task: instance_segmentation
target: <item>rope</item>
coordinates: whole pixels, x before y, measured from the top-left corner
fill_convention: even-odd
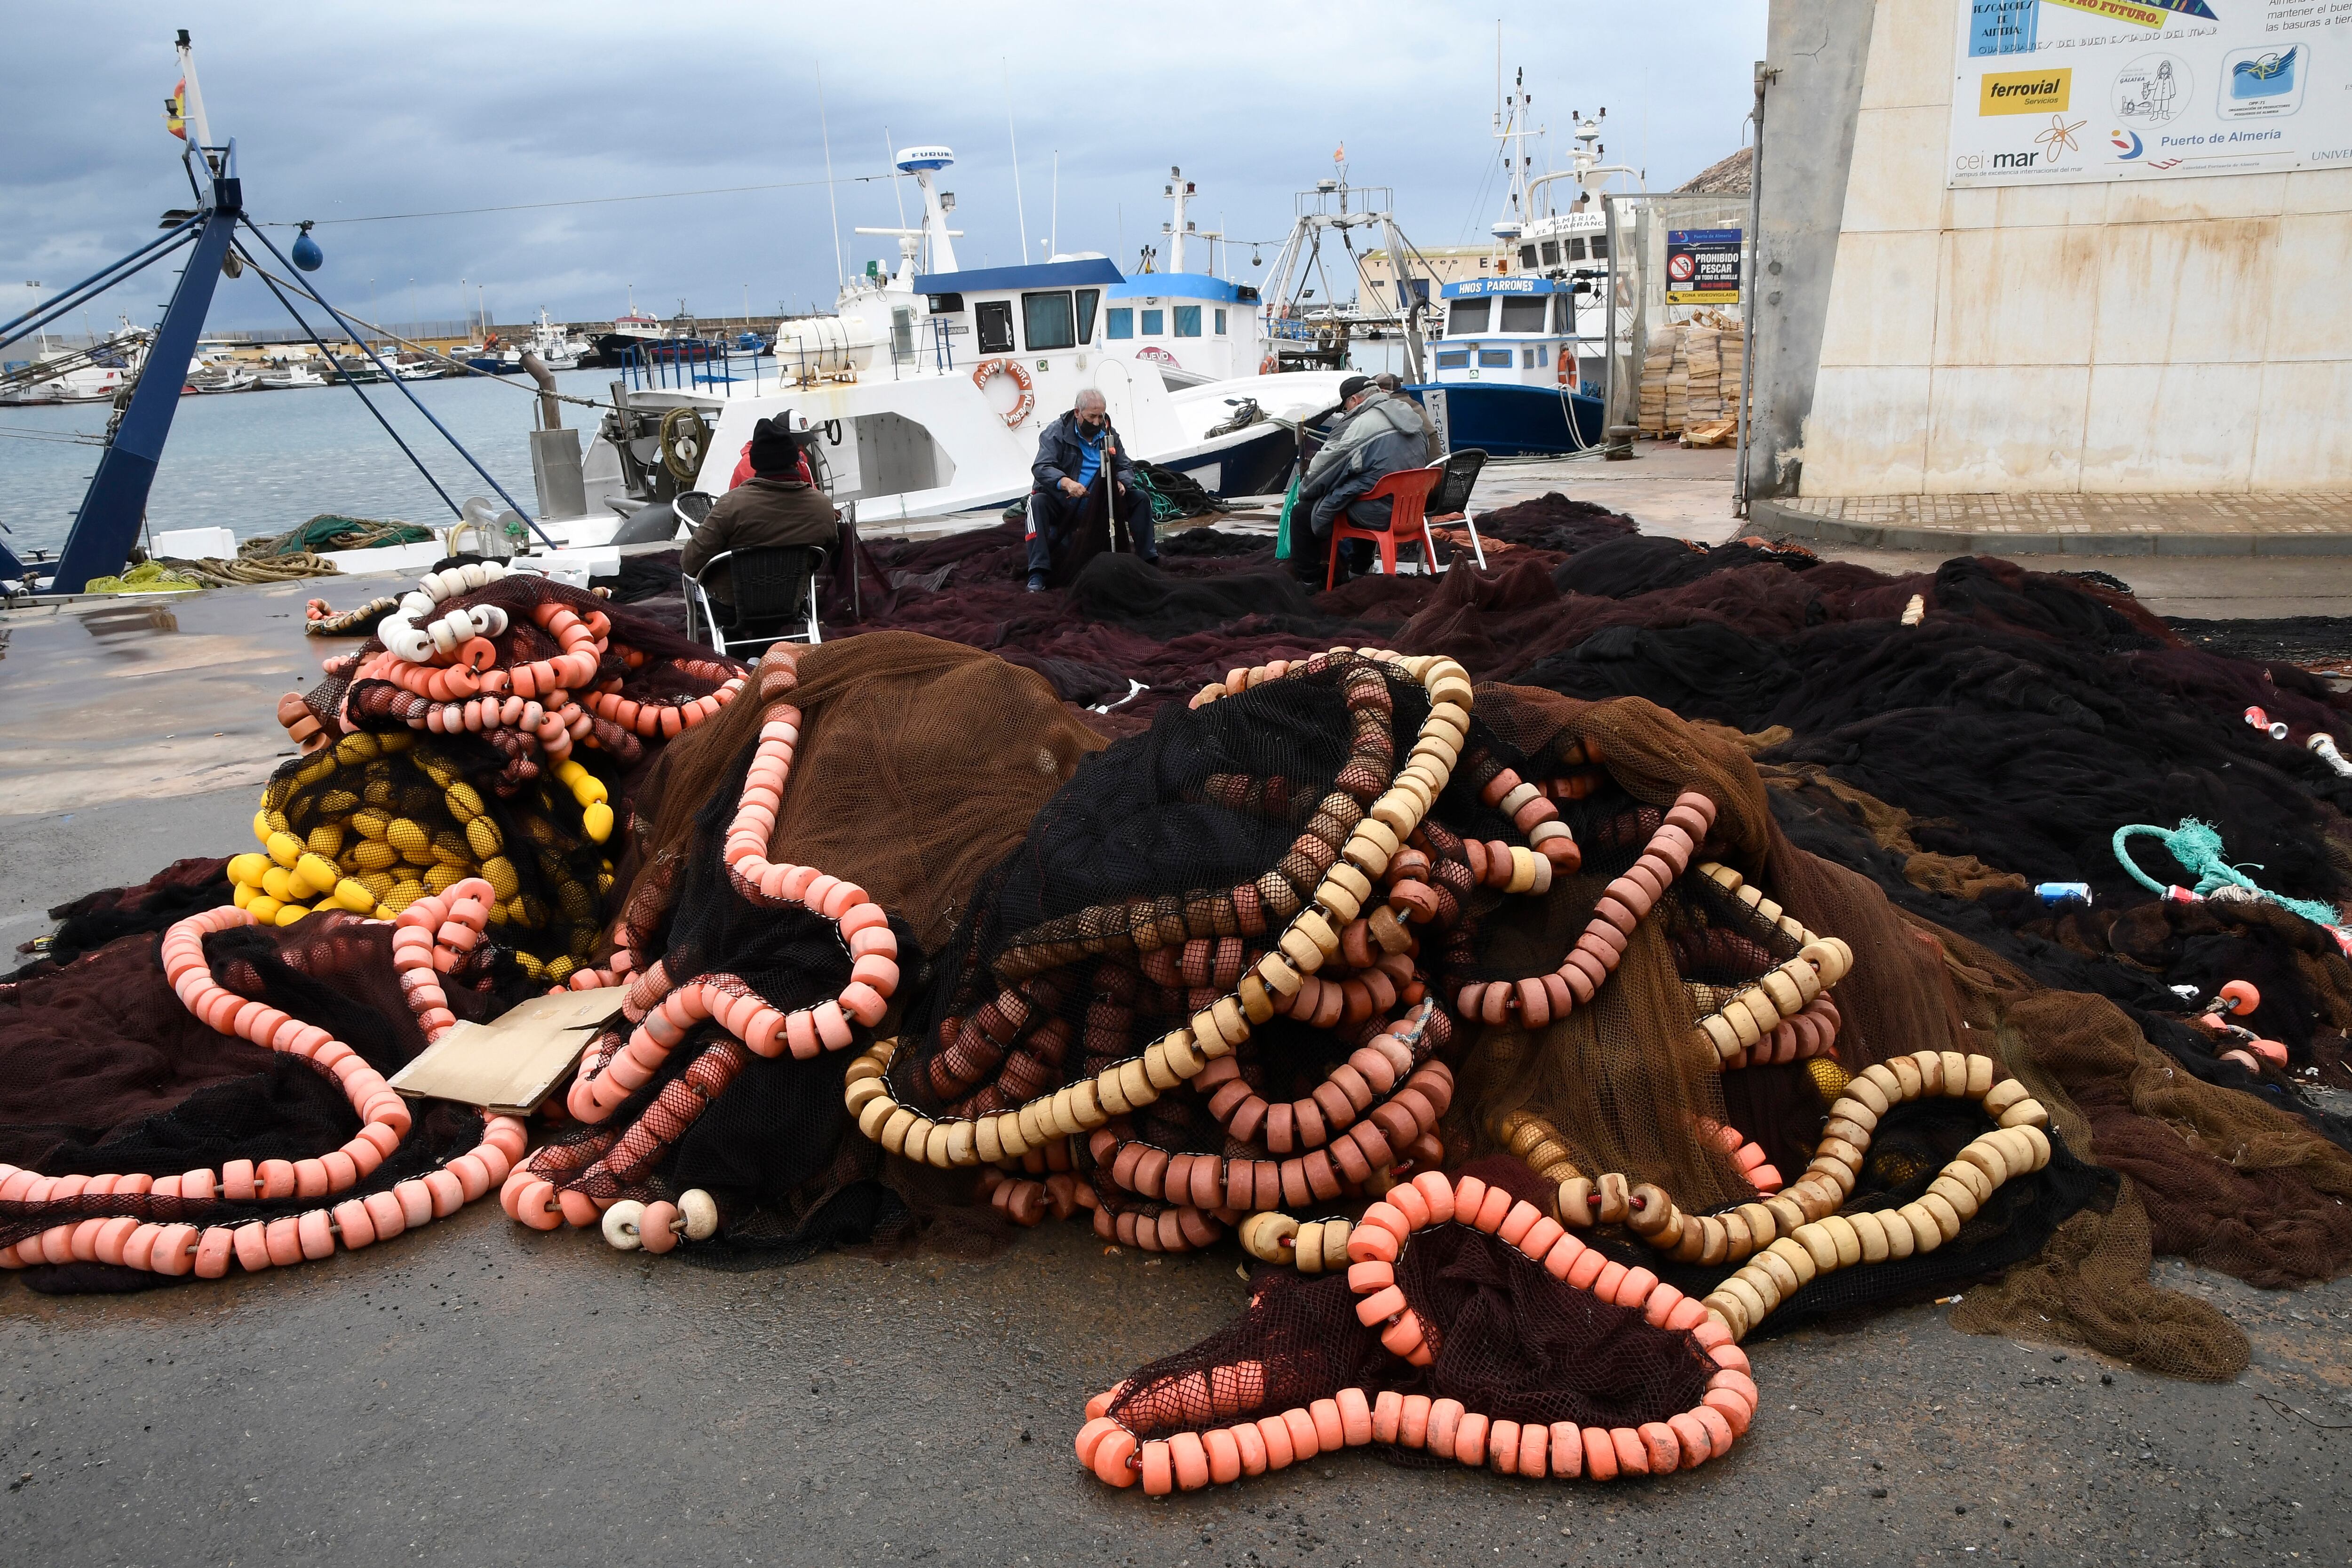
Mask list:
[[[2242,871],[2222,860],[2222,839],[2216,826],[2193,817],[2184,819],[2179,828],[2168,831],[2154,825],[2128,824],[2117,829],[2112,841],[2112,850],[2128,876],[2161,898],[2168,890],[2137,866],[2126,850],[2126,840],[2134,835],[2157,837],[2179,864],[2199,878],[2192,890],[2201,898],[2224,888],[2237,888],[2273,902],[2318,924],[2332,927],[2339,921],[2338,910],[2324,902],[2289,898],[2263,888]]]

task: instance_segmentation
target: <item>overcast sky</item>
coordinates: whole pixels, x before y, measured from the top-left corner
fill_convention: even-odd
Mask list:
[[[684,302],[704,318],[830,305],[836,282],[816,87],[822,67],[844,261],[895,257],[895,242],[848,232],[899,221],[886,171],[887,142],[950,144],[963,264],[1006,264],[1049,235],[1059,150],[1059,247],[1110,252],[1126,270],[1168,215],[1160,190],[1173,163],[1200,186],[1195,222],[1270,243],[1288,230],[1293,194],[1326,175],[1343,142],[1354,184],[1391,186],[1404,232],[1423,247],[1478,240],[1497,210],[1495,8],[1379,0],[1311,7],[1192,0],[1181,5],[606,4],[478,3],[159,5],[12,5],[0,78],[9,156],[0,167],[0,279],[61,288],[142,241],[188,193],[160,110],[174,79],[173,29],[191,28],[214,135],[236,137],[248,205],[263,220],[318,219],[329,298],[386,321],[458,317],[482,285],[494,320],[611,318],[628,300],[666,317]],[[1606,149],[1666,189],[1740,144],[1767,0],[1558,0],[1510,9],[1500,36],[1506,72],[1523,68],[1546,139],[1534,156],[1565,164],[1569,110],[1607,105]],[[785,183],[793,188],[374,222],[342,219]],[[221,286],[215,326],[275,325],[277,308],[251,279]],[[96,320],[153,321],[169,283],[163,269],[110,295]],[[1006,111],[1020,153],[1017,207]],[[1257,278],[1240,250],[1234,276]]]

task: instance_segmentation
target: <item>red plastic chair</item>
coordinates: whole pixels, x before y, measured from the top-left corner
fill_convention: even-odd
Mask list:
[[[1435,550],[1425,523],[1425,503],[1444,475],[1440,468],[1418,468],[1394,471],[1383,477],[1360,501],[1385,498],[1392,500],[1390,527],[1382,531],[1350,524],[1344,509],[1333,526],[1326,587],[1334,586],[1338,557],[1342,542],[1356,538],[1374,542],[1379,550],[1382,571],[1392,577],[1397,572],[1396,542],[1400,535],[1417,537],[1422,546],[1423,570],[1434,574]]]

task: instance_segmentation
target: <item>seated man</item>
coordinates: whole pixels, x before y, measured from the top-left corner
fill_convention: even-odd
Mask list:
[[[1090,387],[1078,393],[1073,409],[1045,426],[1040,437],[1027,511],[1028,592],[1044,592],[1058,555],[1066,564],[1073,544],[1080,545],[1079,554],[1094,554],[1099,542],[1078,539],[1081,524],[1102,516],[1091,495],[1106,458],[1110,461],[1116,518],[1125,522],[1136,553],[1148,563],[1159,562],[1150,510],[1138,488],[1129,483],[1135,467],[1108,419],[1103,394]]]
[[[719,553],[779,546],[835,546],[838,522],[826,494],[803,478],[798,443],[781,420],[761,419],[748,450],[753,476],[720,497],[681,550],[681,569],[692,576]],[[736,618],[730,566],[722,562],[702,583],[721,622],[731,626]]]
[[[1370,376],[1349,376],[1340,386],[1344,418],[1313,459],[1300,485],[1299,504],[1311,506],[1311,532],[1317,541],[1328,541],[1337,520],[1344,512],[1352,526],[1384,531],[1389,527],[1391,503],[1387,498],[1370,500],[1361,499],[1390,473],[1424,466],[1428,439],[1416,405],[1408,398],[1379,389]],[[1311,579],[1323,576],[1328,547],[1319,544],[1311,551],[1294,551],[1292,559],[1301,574]],[[1368,556],[1370,546],[1359,543]]]

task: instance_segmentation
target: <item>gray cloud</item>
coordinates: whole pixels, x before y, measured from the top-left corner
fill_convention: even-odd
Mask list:
[[[898,221],[889,184],[853,182],[886,170],[886,139],[951,144],[965,261],[1007,263],[1021,252],[1005,112],[1014,115],[1031,257],[1049,227],[1057,148],[1061,247],[1108,251],[1128,268],[1167,215],[1159,191],[1172,163],[1199,183],[1198,223],[1270,241],[1287,230],[1292,194],[1325,174],[1343,140],[1355,182],[1392,186],[1404,230],[1422,246],[1475,241],[1496,214],[1494,12],[1379,0],[1348,6],[978,5],[108,5],[14,8],[0,79],[12,153],[0,181],[0,280],[67,284],[152,234],[155,215],[187,199],[160,107],[173,80],[173,29],[192,28],[215,132],[236,136],[250,205],[265,220],[320,219],[331,298],[385,319],[459,315],[479,283],[497,319],[610,317],[634,284],[640,306],[715,316],[831,301],[835,250],[823,184],[750,194],[369,223],[337,221],[375,215],[824,179],[814,67],[823,64],[844,256],[852,269],[895,254],[891,242],[847,231]],[[1762,51],[1766,0],[1705,0],[1675,9],[1587,0],[1520,12],[1503,30],[1505,68],[1525,67],[1553,158],[1565,163],[1568,110],[1607,104],[1611,158],[1646,165],[1653,187],[1668,187],[1738,144],[1752,60]],[[215,325],[272,324],[278,309],[251,279],[221,286]],[[110,308],[152,320],[169,278],[156,275],[109,297]]]

